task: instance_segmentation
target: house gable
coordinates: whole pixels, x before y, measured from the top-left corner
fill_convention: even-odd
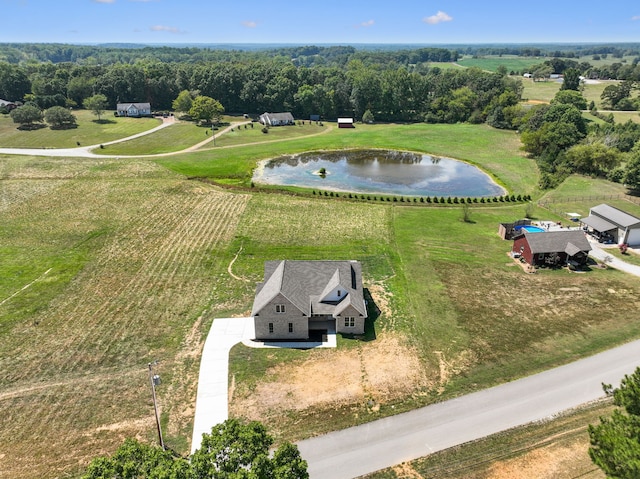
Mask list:
[[[578,261],[586,261],[589,252],[592,248],[582,231],[570,230],[563,231],[541,232],[526,232],[515,238],[512,250],[515,253],[521,254],[526,262],[533,265],[540,264],[559,264],[570,259]]]
[[[350,326],[351,332],[360,334],[364,332],[364,320],[367,316],[362,284],[360,263],[353,261],[270,261],[265,263],[265,281],[257,285],[252,312],[254,319],[257,339],[265,339],[265,331],[270,331],[268,323],[272,323],[272,332],[267,337],[272,337],[279,322],[292,320],[294,332],[309,330],[310,322],[335,321],[339,327],[338,318],[343,317],[346,310],[350,312],[350,318],[358,318],[357,324]],[[285,304],[284,311],[275,309],[277,304]],[[291,337],[286,333],[284,338]],[[355,319],[349,321],[355,323]]]

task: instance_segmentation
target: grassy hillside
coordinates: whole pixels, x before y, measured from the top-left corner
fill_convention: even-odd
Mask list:
[[[533,162],[522,156],[516,134],[473,125],[360,125],[354,130],[325,129],[295,138],[252,137],[257,141],[246,146],[221,146],[160,160],[68,159],[0,156],[0,304],[0,415],[9,419],[0,430],[3,457],[0,478],[73,477],[91,457],[114,450],[126,436],[153,440],[155,431],[146,364],[156,359],[163,383],[157,390],[167,444],[181,452],[189,450],[200,350],[214,317],[248,314],[265,259],[345,258],[362,260],[366,286],[380,312],[363,341],[342,338],[336,351],[265,351],[236,347],[232,354],[232,414],[261,418],[278,437],[292,439],[381,417],[549,367],[640,336],[635,314],[640,297],[637,280],[612,270],[595,270],[582,276],[553,270],[528,276],[505,255],[510,245],[497,237],[497,223],[523,217],[524,204],[471,208],[471,222],[463,222],[461,207],[404,207],[250,191],[223,190],[185,177],[202,176],[247,185],[256,160],[284,153],[323,148],[377,147],[409,149],[460,158],[482,166],[513,192],[535,193],[537,173]],[[611,188],[608,183],[588,180],[593,192]],[[534,210],[539,219],[557,218],[551,211]],[[568,195],[581,187],[566,184],[559,194]],[[607,304],[607,315],[602,317],[600,305]]]

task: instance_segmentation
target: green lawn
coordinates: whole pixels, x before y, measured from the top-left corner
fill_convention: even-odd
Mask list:
[[[557,214],[560,219],[567,220],[566,212],[574,212],[586,217],[591,207],[602,203],[606,203],[640,217],[640,198],[626,196],[627,190],[622,185],[604,180],[595,180],[586,176],[573,175],[568,178],[555,190],[547,192],[538,202],[546,206],[548,210]]]
[[[246,186],[250,183],[252,171],[258,160],[296,152],[327,149],[356,148],[392,148],[418,151],[463,160],[478,166],[488,172],[501,184],[516,194],[535,194],[537,187],[537,169],[535,163],[519,152],[520,142],[515,132],[493,129],[485,125],[430,125],[424,124],[402,125],[359,125],[354,129],[332,129],[328,133],[285,141],[270,142],[267,138],[263,142],[235,148],[208,149],[202,152],[159,160],[162,165],[187,176],[205,177],[220,181],[233,180]],[[294,127],[304,132],[307,127]],[[312,131],[317,127],[313,124],[308,129]],[[243,130],[239,135],[245,135]]]
[[[100,122],[92,113],[85,110],[73,111],[78,120],[78,128],[66,130],[52,130],[48,127],[30,131],[20,131],[8,115],[0,115],[0,146],[5,147],[36,148],[69,148],[76,147],[79,142],[81,146],[94,145],[111,141],[146,131],[159,125],[161,120],[149,118],[134,118],[114,117],[112,112],[105,112]]]
[[[124,155],[128,156],[157,154],[183,150],[206,139],[205,130],[210,133],[210,129],[199,127],[191,122],[179,122],[147,135],[142,136],[138,138],[123,142],[107,145],[102,149],[95,149],[95,153],[113,156],[114,155]]]
[[[495,56],[490,55],[477,58],[465,57],[457,62],[459,65],[467,67],[476,67],[485,70],[495,72],[499,66],[504,66],[507,70],[507,72],[517,71],[518,72],[524,73],[529,70],[531,66],[542,63],[544,59],[533,57],[524,57],[513,55],[509,55]]]
[[[522,79],[524,90],[522,95],[523,99],[536,102],[549,102],[553,99],[555,95],[560,89],[561,83],[554,81],[534,81],[530,79]],[[601,81],[598,83],[588,83],[583,86],[583,95],[586,99],[588,103],[594,101],[598,109],[602,109],[602,101],[600,97],[606,86],[619,83],[614,81]]]

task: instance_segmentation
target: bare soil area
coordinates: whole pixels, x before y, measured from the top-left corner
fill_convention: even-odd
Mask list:
[[[235,398],[231,405],[231,415],[260,420],[273,415],[282,416],[283,411],[300,411],[316,407],[324,407],[366,403],[373,408],[381,403],[404,396],[409,391],[427,386],[433,380],[427,377],[416,351],[407,346],[399,336],[388,333],[369,343],[360,343],[357,348],[323,351],[293,366],[281,365],[269,369],[263,381],[252,391],[234,391]]]

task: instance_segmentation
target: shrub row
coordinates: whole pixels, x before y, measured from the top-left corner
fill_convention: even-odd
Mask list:
[[[435,196],[419,197],[390,196],[382,195],[360,194],[335,192],[331,191],[313,190],[312,194],[315,196],[340,198],[349,199],[371,201],[434,204],[481,204],[519,202],[527,202],[531,200],[531,195],[509,195],[489,197],[439,197]]]

